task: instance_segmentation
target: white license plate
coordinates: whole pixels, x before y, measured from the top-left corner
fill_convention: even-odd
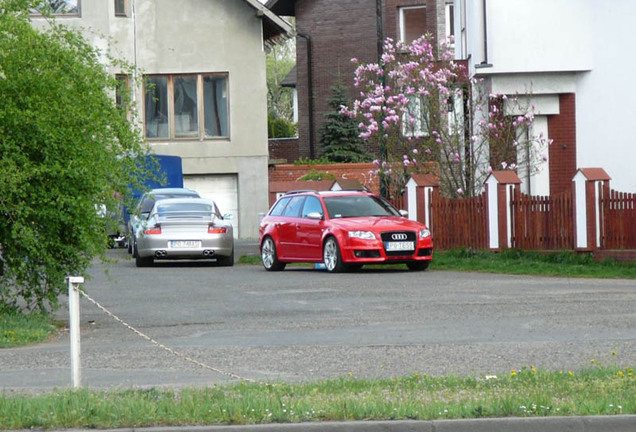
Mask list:
[[[172,248],[200,248],[201,246],[201,242],[199,241],[170,241],[169,243],[169,247]]]
[[[415,249],[414,244],[414,242],[410,241],[405,241],[403,242],[386,242],[385,247],[386,251],[411,251]]]

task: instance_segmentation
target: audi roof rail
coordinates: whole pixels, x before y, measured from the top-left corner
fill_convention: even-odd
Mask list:
[[[300,190],[294,190],[286,192],[285,191],[285,195],[290,195],[304,193],[315,193],[319,192],[317,190],[309,189],[302,189]]]

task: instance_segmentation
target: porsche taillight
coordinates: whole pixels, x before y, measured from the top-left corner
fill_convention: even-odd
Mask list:
[[[209,225],[208,228],[208,233],[211,234],[223,234],[227,233],[227,228],[225,227],[217,227],[213,225]]]
[[[161,227],[160,225],[156,225],[156,226],[148,228],[144,231],[144,234],[149,235],[154,235],[161,234],[162,232]]]

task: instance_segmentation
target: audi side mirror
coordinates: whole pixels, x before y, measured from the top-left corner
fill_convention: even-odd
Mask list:
[[[403,217],[408,217],[408,211],[404,210],[399,210],[399,214]]]
[[[323,219],[323,215],[321,213],[317,212],[311,212],[306,215],[306,217],[309,219],[317,220],[321,220]]]

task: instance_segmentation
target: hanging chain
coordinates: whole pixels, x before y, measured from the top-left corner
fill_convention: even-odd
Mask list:
[[[223,371],[198,361],[171,348],[164,345],[139,331],[108,310],[87,294],[82,290],[78,288],[79,293],[90,302],[109,316],[139,336],[157,346],[172,354],[196,365],[209,370],[234,379],[265,385],[271,385],[271,384],[261,381],[240,376],[231,372]]]

